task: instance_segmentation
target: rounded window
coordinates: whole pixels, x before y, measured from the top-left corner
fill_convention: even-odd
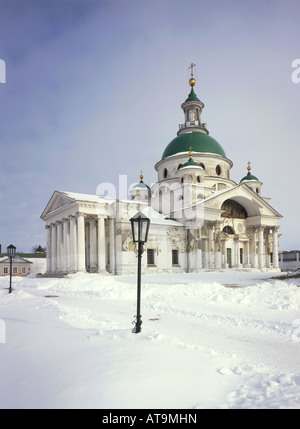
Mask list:
[[[163,174],[165,179],[166,177],[167,179],[168,171],[165,167],[164,172]]]
[[[221,174],[221,169],[220,165],[217,165],[216,168],[216,173],[219,177]]]
[[[234,229],[230,226],[226,225],[228,226],[226,226],[223,228],[223,232],[231,235],[234,234],[235,234]]]
[[[200,183],[201,181],[201,177],[199,176],[197,176],[197,182]]]
[[[202,167],[205,171],[205,165],[203,163],[199,163],[200,167]]]
[[[182,163],[178,165],[178,171],[182,165]]]

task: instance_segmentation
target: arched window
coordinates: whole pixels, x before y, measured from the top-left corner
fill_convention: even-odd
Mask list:
[[[230,234],[235,234],[234,230],[230,225],[229,227],[228,225],[224,227],[222,231],[225,233]]]
[[[218,176],[221,175],[221,169],[220,165],[217,165],[216,168],[216,172]]]
[[[197,178],[197,182],[200,183],[201,182],[201,178],[198,174]]]
[[[165,167],[164,172],[164,178],[167,178],[168,172],[168,171]]]
[[[205,171],[205,165],[203,163],[199,163],[200,167],[202,167]]]

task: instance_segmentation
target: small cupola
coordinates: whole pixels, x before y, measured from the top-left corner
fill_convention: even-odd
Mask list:
[[[136,184],[133,188],[129,190],[129,194],[131,195],[131,199],[136,201],[140,201],[147,202],[151,199],[151,190],[149,186],[143,182],[143,176],[141,171],[140,178],[140,182]]]
[[[247,168],[248,172],[246,176],[245,176],[241,179],[240,184],[245,183],[255,192],[259,195],[261,195],[261,190],[262,182],[255,176],[251,173],[251,164],[252,163],[248,162],[248,166]]]
[[[181,165],[178,169],[176,173],[177,177],[179,177],[181,181],[181,183],[193,183],[198,184],[203,183],[204,179],[205,171],[201,165],[193,160],[193,156],[192,147],[190,146],[189,158],[187,162]]]

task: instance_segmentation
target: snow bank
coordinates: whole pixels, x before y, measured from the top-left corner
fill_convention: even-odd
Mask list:
[[[151,275],[142,277],[142,333],[136,334],[131,333],[136,307],[136,277],[77,273],[61,279],[52,279],[29,277],[13,279],[13,294],[8,294],[7,278],[0,278],[0,317],[5,328],[5,342],[0,343],[1,408],[144,408],[148,409],[245,408],[300,408],[300,366],[299,362],[300,342],[300,279],[282,280],[270,279],[267,273],[227,270],[219,273],[208,272],[196,274]]]

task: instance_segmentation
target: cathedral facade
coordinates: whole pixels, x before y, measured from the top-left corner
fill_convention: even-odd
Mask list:
[[[210,136],[206,125],[201,119],[204,104],[198,98],[194,90],[195,80],[192,76],[189,82],[191,88],[188,97],[181,106],[185,121],[180,125],[176,136],[167,146],[155,167],[159,178],[151,188],[144,183],[142,174],[138,184],[130,190],[131,200],[115,200],[94,195],[55,191],[40,217],[46,223],[47,239],[47,275],[60,275],[82,271],[103,273],[107,272],[119,275],[136,273],[136,250],[132,239],[130,218],[140,211],[151,219],[148,241],[144,246],[145,251],[142,261],[143,273],[164,272],[197,272],[203,270],[242,269],[259,269],[263,271],[280,271],[278,260],[278,222],[282,217],[269,203],[269,199],[262,196],[262,182],[252,174],[249,162],[247,174],[237,184],[229,177],[233,164],[220,144]]]

